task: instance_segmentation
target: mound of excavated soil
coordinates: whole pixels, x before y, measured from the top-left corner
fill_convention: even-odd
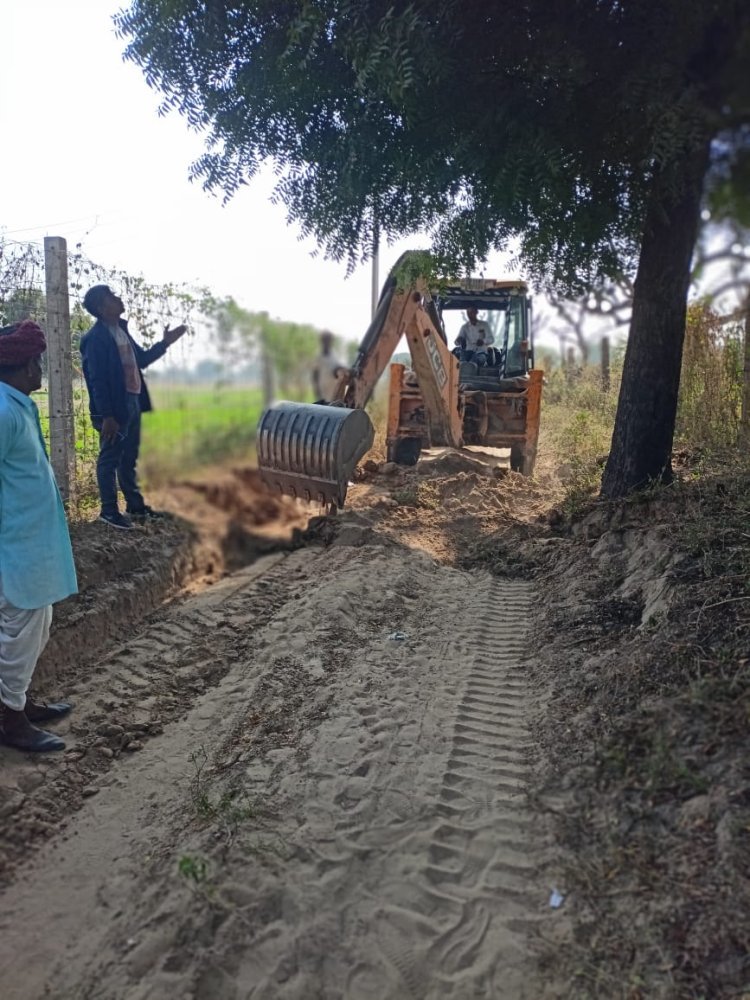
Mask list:
[[[546,518],[560,498],[560,491],[508,470],[499,478],[484,464],[476,471],[474,458],[446,449],[446,454],[427,467],[406,468],[389,463],[369,473],[349,488],[347,510],[366,516],[378,525],[379,531],[403,543],[422,549],[443,562],[461,562],[474,547],[486,545],[486,540],[500,532],[526,534],[530,525]],[[456,469],[449,474],[445,468]]]
[[[422,475],[438,476],[447,478],[460,473],[471,473],[487,477],[504,475],[508,470],[508,449],[478,449],[465,448],[460,450],[449,448],[437,448],[424,451],[416,467],[418,473]]]
[[[169,512],[172,517],[147,523],[131,532],[116,531],[99,520],[75,523],[71,529],[80,593],[56,606],[51,639],[36,672],[35,685],[49,696],[57,687],[59,671],[70,666],[82,669],[105,644],[118,639],[168,598],[182,589],[199,590],[227,573],[251,563],[261,555],[294,545],[297,534],[306,528],[311,512],[289,498],[270,495],[255,468],[240,467],[230,470],[211,470],[153,493],[149,498],[155,507]]]

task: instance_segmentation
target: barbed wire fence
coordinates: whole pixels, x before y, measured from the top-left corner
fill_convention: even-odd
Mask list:
[[[250,454],[259,411],[260,392],[252,372],[239,379],[231,358],[223,356],[221,336],[216,334],[215,300],[207,289],[175,284],[156,284],[118,269],[107,268],[89,259],[79,245],[71,251],[62,237],[46,237],[43,244],[14,242],[0,238],[0,326],[32,318],[44,327],[49,345],[44,361],[45,386],[35,396],[55,475],[69,511],[77,515],[89,508],[96,498],[95,467],[100,444],[88,414],[88,396],[81,366],[80,339],[94,321],[81,304],[87,289],[96,284],[109,285],[125,300],[131,331],[146,347],[159,338],[165,327],[186,323],[193,334],[199,329],[211,343],[214,360],[205,362],[213,371],[213,381],[195,384],[190,373],[195,361],[194,338],[189,334],[170,349],[168,361],[156,363],[161,372],[146,374],[157,405],[156,419],[144,421],[143,466],[150,481],[163,482],[168,476],[231,455]],[[177,371],[178,378],[164,376]]]

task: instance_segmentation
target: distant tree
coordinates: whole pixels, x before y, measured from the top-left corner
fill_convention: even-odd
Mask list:
[[[263,343],[278,377],[280,389],[286,395],[303,400],[311,391],[311,375],[312,363],[320,349],[320,332],[309,325],[278,321],[269,319],[265,324],[262,333]]]
[[[46,297],[43,291],[34,287],[26,288],[14,288],[0,303],[0,320],[2,325],[8,325],[27,319],[31,319],[44,325],[46,318]]]
[[[750,5],[744,0],[523,0],[507,10],[486,2],[345,0],[279,3],[274,0],[136,0],[116,17],[117,32],[128,41],[126,54],[165,95],[163,110],[175,108],[207,136],[208,150],[193,166],[193,176],[229,197],[269,158],[275,159],[280,178],[276,195],[305,234],[314,236],[332,258],[354,261],[369,254],[377,231],[389,238],[421,229],[432,230],[438,268],[459,271],[516,238],[520,262],[537,282],[569,293],[635,273],[632,319],[612,447],[602,483],[605,496],[616,497],[656,479],[669,480],[690,267],[705,180],[716,164],[727,191],[743,184],[750,145]]]
[[[731,309],[743,309],[750,292],[750,230],[735,219],[721,218],[717,213],[705,210],[691,266],[691,291],[703,298],[708,297],[716,309],[728,301]],[[566,345],[571,341],[577,346],[584,363],[588,363],[592,344],[603,334],[610,335],[627,327],[631,319],[633,299],[633,283],[624,277],[617,281],[605,282],[573,300],[552,292],[547,298],[554,311],[551,331],[558,336],[564,355]]]
[[[253,312],[243,308],[231,297],[213,301],[211,312],[215,325],[218,346],[224,362],[230,370],[236,370],[249,362],[264,362],[272,368],[282,393],[293,398],[304,399],[311,391],[311,373],[312,362],[319,350],[320,331],[307,324],[300,324],[271,318],[267,312]]]
[[[206,382],[216,382],[224,376],[225,372],[225,366],[219,361],[212,358],[207,358],[200,361],[195,365],[192,377],[195,381]]]

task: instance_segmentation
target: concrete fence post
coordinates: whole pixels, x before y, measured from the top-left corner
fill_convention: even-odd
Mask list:
[[[75,437],[73,395],[72,360],[66,241],[60,237],[44,237],[47,324],[46,328],[49,396],[50,459],[61,495],[66,503],[74,499],[75,479]]]

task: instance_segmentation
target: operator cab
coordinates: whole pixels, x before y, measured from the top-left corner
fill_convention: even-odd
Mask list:
[[[443,286],[432,296],[441,327],[449,347],[453,347],[465,318],[466,310],[473,307],[492,332],[494,340],[490,364],[479,366],[472,362],[462,362],[459,375],[460,383],[467,388],[494,391],[509,389],[508,380],[526,379],[529,371],[534,365],[534,350],[531,329],[531,301],[526,283],[519,281],[496,281],[489,279],[468,279],[459,285]]]

